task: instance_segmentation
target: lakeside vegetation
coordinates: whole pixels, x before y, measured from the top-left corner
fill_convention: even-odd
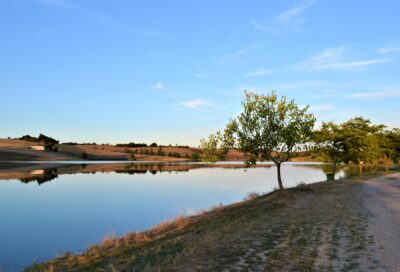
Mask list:
[[[245,98],[242,102],[243,110],[235,119],[231,119],[224,130],[211,135],[206,139],[201,140],[200,146],[203,152],[203,159],[210,162],[214,162],[224,159],[229,149],[235,148],[244,154],[245,165],[249,166],[266,160],[273,161],[277,169],[277,178],[280,190],[284,188],[281,176],[281,164],[302,152],[311,150],[325,160],[333,163],[333,179],[337,163],[373,164],[379,161],[398,161],[400,157],[400,128],[389,129],[383,124],[375,125],[363,117],[356,117],[340,124],[336,124],[332,122],[323,122],[321,128],[314,130],[316,119],[309,111],[309,106],[299,107],[294,100],[288,101],[284,95],[279,100],[275,92],[265,95],[245,92]]]

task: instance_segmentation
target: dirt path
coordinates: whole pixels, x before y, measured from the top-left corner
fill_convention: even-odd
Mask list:
[[[385,271],[400,271],[400,173],[395,173],[371,179],[367,181],[363,184],[363,188],[362,195],[364,199],[364,203],[370,212],[369,221],[368,234],[373,236],[376,244],[376,256]]]

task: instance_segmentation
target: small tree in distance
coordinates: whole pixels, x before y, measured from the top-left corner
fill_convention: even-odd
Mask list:
[[[284,95],[279,101],[276,92],[266,95],[245,92],[246,99],[242,101],[243,111],[236,119],[231,120],[225,129],[223,134],[219,132],[216,137],[211,137],[208,139],[218,139],[215,145],[225,152],[229,148],[236,148],[244,153],[245,157],[245,162],[247,166],[253,165],[258,161],[264,161],[269,160],[274,162],[277,167],[277,172],[279,188],[283,190],[283,185],[281,175],[281,164],[291,158],[295,152],[302,150],[309,141],[315,121],[314,115],[308,112],[308,106],[301,108],[292,100],[288,101]]]
[[[323,153],[333,164],[333,174],[337,173],[336,172],[336,165],[339,163],[346,162],[347,152],[346,138],[343,132],[343,129],[338,125],[331,122],[323,122],[321,128],[314,132],[314,136],[315,148],[319,151]]]

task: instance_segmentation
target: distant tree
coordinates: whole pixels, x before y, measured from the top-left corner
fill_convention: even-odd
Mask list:
[[[19,138],[21,140],[36,142],[38,142],[38,139],[35,137],[33,137],[29,135],[25,135]]]
[[[200,156],[199,153],[195,152],[196,153],[192,153],[189,158],[193,161],[196,162],[200,160]]]
[[[336,165],[339,163],[346,162],[348,156],[347,151],[346,138],[340,125],[337,125],[331,122],[327,123],[323,122],[320,130],[315,130],[313,139],[315,143],[316,150],[326,156],[333,164],[333,175],[336,171]]]
[[[385,126],[383,125],[374,125],[367,119],[361,117],[357,117],[340,124],[335,124],[331,122],[327,123],[323,123],[320,129],[314,132],[314,141],[316,145],[316,150],[319,151],[329,159],[334,165],[333,169],[335,171],[337,163],[346,163],[350,162],[359,163],[367,162],[370,163],[384,157],[392,157],[394,150],[390,136],[390,132],[384,130]]]
[[[206,139],[202,139],[200,142],[200,147],[203,153],[202,159],[207,162],[209,162],[213,163],[220,160],[224,160],[225,156],[229,149],[228,145],[225,144],[225,141],[223,136],[221,132],[217,130],[217,133],[211,135]]]
[[[132,151],[129,155],[129,160],[132,161],[136,161],[136,157],[134,153]]]
[[[360,117],[356,117],[345,122],[340,125],[342,129],[342,134],[344,134],[346,145],[347,151],[347,156],[346,161],[351,161],[356,163],[363,162],[372,162],[380,157],[381,153],[380,152],[378,134],[384,129],[384,125],[372,125],[370,120]]]
[[[46,150],[51,151],[58,151],[57,145],[59,142],[59,141],[47,136],[43,134],[40,134],[37,138],[29,135],[22,136],[22,137],[18,139],[35,142],[42,143]]]
[[[150,144],[150,147],[157,147],[157,143],[153,142],[154,143]]]
[[[89,158],[88,157],[87,151],[86,153],[85,151],[81,153],[81,158],[85,160]]]
[[[301,108],[292,100],[288,101],[284,96],[279,100],[275,92],[268,95],[263,95],[245,92],[246,98],[242,101],[243,111],[236,119],[230,121],[221,136],[216,136],[217,142],[223,149],[234,147],[244,153],[246,165],[250,165],[254,164],[258,161],[272,160],[277,167],[279,189],[283,189],[283,185],[281,175],[281,164],[291,158],[295,152],[302,150],[309,141],[315,121],[315,117],[310,113],[308,113],[308,106]],[[215,143],[210,145],[214,147]]]
[[[400,129],[398,128],[394,128],[396,129],[382,131],[378,133],[379,147],[384,157],[391,160],[396,161],[400,159]]]
[[[159,156],[164,156],[165,154],[165,152],[164,152],[162,147],[160,147],[162,146],[158,147],[157,154]]]

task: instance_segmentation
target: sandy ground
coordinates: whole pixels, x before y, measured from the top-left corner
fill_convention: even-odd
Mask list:
[[[367,181],[363,184],[363,188],[362,195],[364,199],[364,203],[370,213],[369,220],[369,225],[368,232],[370,236],[373,236],[376,244],[376,256],[380,262],[383,271],[400,271],[400,173],[396,173],[371,179]]]

